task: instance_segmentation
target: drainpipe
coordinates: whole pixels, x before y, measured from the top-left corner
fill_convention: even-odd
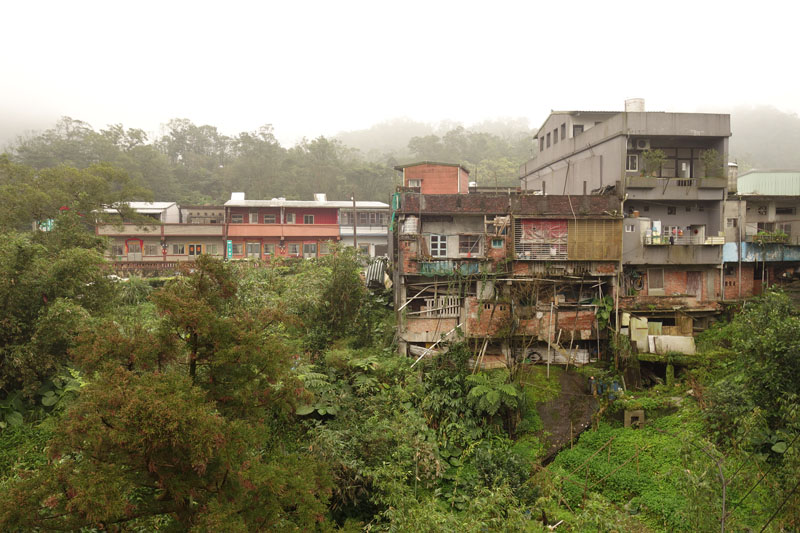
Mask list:
[[[357,232],[356,228],[357,224],[357,212],[355,194],[353,191],[351,195],[353,203],[353,245],[356,250],[358,249],[357,238]]]
[[[737,245],[738,259],[738,298],[742,299],[742,215],[742,208],[741,195],[738,195],[738,208],[737,219],[738,241]]]

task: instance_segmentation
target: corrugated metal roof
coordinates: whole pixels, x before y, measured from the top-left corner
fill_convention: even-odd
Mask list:
[[[416,166],[427,165],[433,165],[455,167],[459,167],[468,174],[470,173],[469,169],[460,164],[456,163],[452,163],[431,161],[421,161],[419,162],[393,166],[393,168],[398,171],[407,168]]]
[[[800,170],[753,170],[740,175],[737,180],[737,190],[738,194],[745,195],[751,194],[773,196],[800,196]]]
[[[130,202],[125,202],[130,208],[140,213],[158,213],[172,206],[176,206],[176,202],[150,202],[132,201]],[[108,207],[103,209],[104,212],[111,213],[116,213],[117,209],[114,207]]]

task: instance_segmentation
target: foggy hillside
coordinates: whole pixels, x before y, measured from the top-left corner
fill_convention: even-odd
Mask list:
[[[800,117],[792,113],[785,113],[771,106],[737,108],[731,112],[731,122],[732,136],[730,142],[730,159],[739,163],[741,172],[751,168],[794,169],[800,168]]]

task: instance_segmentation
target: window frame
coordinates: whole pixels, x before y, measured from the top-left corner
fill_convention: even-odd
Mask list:
[[[186,255],[186,248],[185,243],[173,243],[172,246],[172,255]]]
[[[231,250],[232,256],[240,256],[244,255],[244,243],[242,242],[233,242],[232,245]]]
[[[285,213],[285,218],[286,224],[296,224],[296,214],[293,212],[289,213]]]
[[[299,256],[301,248],[300,247],[300,243],[287,243],[286,247],[287,251],[287,254],[291,256]]]
[[[627,154],[626,163],[626,171],[631,172],[639,172],[638,163],[639,158],[638,154]],[[632,166],[631,162],[635,163]]]
[[[314,224],[315,216],[312,214],[304,214],[303,217],[303,224],[307,224],[312,225]]]
[[[277,218],[276,214],[272,213],[265,213],[263,216],[263,223],[266,224],[276,224],[277,220]]]
[[[443,257],[447,257],[447,235],[439,234],[431,234],[429,240],[429,250],[431,257],[435,257],[439,258]]]
[[[244,219],[244,215],[241,213],[232,213],[231,216],[231,223],[236,224],[242,224]]]
[[[478,256],[482,255],[482,249],[481,234],[459,234],[459,256]],[[464,249],[468,247],[470,249]]]
[[[662,268],[647,268],[647,280],[648,294],[657,295],[656,293],[665,294],[665,270]],[[654,286],[653,282],[655,278],[660,280],[659,286]],[[654,276],[657,272],[658,276]]]
[[[408,179],[408,187],[411,188],[421,188],[422,180],[423,179]]]
[[[143,251],[143,255],[152,257],[154,256],[158,256],[162,255],[162,248],[160,244],[154,243],[145,243]],[[148,253],[154,250],[155,250],[155,253]]]
[[[247,241],[246,240],[244,250],[245,256],[251,258],[261,258],[261,242]],[[258,246],[258,252],[252,252],[251,249],[252,246]]]

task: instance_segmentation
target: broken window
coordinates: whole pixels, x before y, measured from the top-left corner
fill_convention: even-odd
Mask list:
[[[481,241],[480,235],[459,235],[459,255],[479,255],[481,252],[480,240]]]

